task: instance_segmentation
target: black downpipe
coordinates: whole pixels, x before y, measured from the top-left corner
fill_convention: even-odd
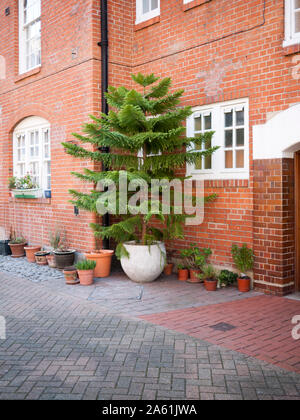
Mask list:
[[[108,15],[107,0],[101,0],[101,7],[100,11],[101,15],[101,40],[98,44],[101,48],[101,83],[102,113],[108,115],[108,105],[107,101],[105,97],[105,93],[108,89]],[[109,213],[103,216],[102,223],[104,227],[110,226],[110,218]],[[109,249],[109,239],[103,239],[103,249]],[[109,153],[109,147],[105,147],[101,148],[101,153]],[[109,168],[103,165],[102,170],[107,172]]]

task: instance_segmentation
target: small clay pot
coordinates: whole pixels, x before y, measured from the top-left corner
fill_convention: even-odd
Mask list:
[[[39,252],[41,250],[41,246],[26,246],[28,247],[24,247],[24,249],[26,253],[26,255],[28,262],[33,263],[37,262],[36,261],[35,257],[35,253]]]
[[[52,268],[56,268],[56,262],[55,257],[51,252],[50,254],[46,256],[47,261],[49,266]]]
[[[168,276],[172,275],[174,264],[170,263],[166,265],[164,269],[164,273],[167,277]]]
[[[204,282],[205,287],[208,292],[212,292],[217,290],[217,287],[218,281],[214,279],[206,279]]]
[[[198,274],[201,274],[201,270],[199,269],[189,269],[190,277],[188,281],[190,283],[201,283],[204,281],[198,277]]]
[[[248,277],[244,277],[246,278],[238,278],[238,290],[243,293],[246,293],[250,291],[251,289],[251,279]]]
[[[15,258],[20,258],[25,256],[25,252],[24,248],[26,245],[26,243],[18,244],[13,244],[9,243],[9,247],[10,247],[12,253],[12,257]]]
[[[80,282],[80,285],[85,286],[89,286],[93,284],[94,274],[94,270],[78,270],[78,274]]]
[[[189,277],[189,270],[187,269],[178,269],[178,280],[181,281],[187,281]]]
[[[63,271],[64,277],[65,275],[66,284],[69,285],[75,285],[79,283],[79,281],[76,268],[74,267],[66,267]]]
[[[94,272],[94,276],[98,278],[105,278],[110,276],[112,257],[115,251],[111,250],[98,250],[91,253],[84,254],[87,260],[91,260],[96,262],[96,266]]]
[[[42,252],[36,252],[35,255],[36,263],[39,265],[46,265],[48,264],[46,256],[49,255],[49,252],[45,252],[41,251]]]

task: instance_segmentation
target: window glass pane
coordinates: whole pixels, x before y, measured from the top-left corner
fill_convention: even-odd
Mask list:
[[[295,14],[295,31],[296,33],[300,32],[300,11],[297,11]]]
[[[244,168],[244,150],[237,150],[236,153],[236,168]]]
[[[244,125],[244,110],[240,111],[237,111],[236,114],[236,125],[240,126],[243,125]]]
[[[244,129],[237,129],[236,132],[236,146],[239,147],[243,147],[244,145]]]
[[[148,13],[149,11],[149,4],[150,0],[143,0],[143,14]]]
[[[295,0],[295,9],[300,9],[300,0]]]
[[[233,147],[233,130],[226,130],[225,133],[225,146],[226,148],[230,148]]]
[[[195,165],[195,169],[198,170],[202,170],[202,158],[200,158],[196,161]]]
[[[212,121],[211,114],[207,116],[204,116],[204,129],[207,130],[211,130],[212,125]]]
[[[225,114],[225,127],[232,127],[233,125],[233,111],[226,113]]]
[[[195,131],[201,131],[202,129],[202,120],[201,116],[196,118],[195,119]]]
[[[212,169],[212,157],[211,155],[206,157],[205,158],[205,169]]]
[[[158,0],[151,0],[151,9],[154,10],[158,8]]]
[[[225,151],[225,168],[228,169],[233,168],[233,151]]]

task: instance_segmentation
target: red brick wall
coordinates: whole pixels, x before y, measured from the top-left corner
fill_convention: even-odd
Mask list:
[[[70,171],[80,171],[91,164],[72,158],[64,153],[61,142],[73,140],[71,133],[80,131],[82,123],[88,120],[88,115],[99,113],[101,105],[100,85],[101,81],[100,63],[101,51],[97,44],[100,40],[100,1],[91,0],[69,1],[62,2],[55,0],[50,2],[42,0],[42,64],[41,68],[25,74],[20,77],[18,73],[18,2],[14,0],[4,1],[0,0],[1,11],[10,6],[10,16],[0,15],[0,55],[4,56],[6,64],[6,80],[0,80],[0,100],[1,110],[0,121],[0,151],[2,160],[0,178],[0,225],[5,226],[8,233],[11,227],[26,237],[29,243],[49,245],[49,232],[57,227],[66,232],[69,244],[82,252],[94,248],[94,238],[89,226],[95,217],[81,210],[79,216],[75,216],[68,192],[70,188],[84,189],[83,184],[70,175]],[[52,200],[15,200],[9,197],[7,182],[13,171],[12,156],[12,131],[22,119],[32,115],[42,116],[51,123],[52,185]],[[129,28],[132,24],[132,5],[124,0],[115,3],[110,1],[110,22],[115,28],[111,37],[111,59],[119,63],[111,73],[113,83],[129,84],[129,73],[126,64],[131,62],[131,34]]]
[[[186,228],[186,241],[179,241],[172,247],[177,249],[195,241],[204,246],[209,246],[214,250],[213,261],[219,264],[232,265],[230,250],[232,242],[245,242],[256,249],[253,225],[253,191],[252,129],[254,125],[265,123],[272,114],[300,101],[299,81],[292,79],[293,57],[300,49],[283,49],[282,44],[284,37],[284,0],[267,0],[264,14],[264,0],[226,0],[194,1],[183,7],[183,0],[162,0],[160,17],[139,25],[135,25],[135,0],[110,0],[109,4],[110,84],[132,86],[130,73],[143,72],[172,77],[174,89],[185,88],[184,105],[198,106],[223,101],[248,97],[250,105],[250,181],[223,181],[207,182],[206,193],[218,193],[218,199],[207,206],[204,224],[196,228]],[[99,1],[83,0],[77,2],[65,1],[63,11],[59,1],[43,2],[43,63],[40,73],[16,82],[17,37],[16,32],[16,1],[0,1],[1,10],[10,5],[12,13],[9,17],[0,16],[0,53],[7,61],[7,80],[0,80],[0,102],[2,109],[0,130],[1,140],[1,154],[5,162],[1,170],[1,224],[4,219],[3,209],[12,214],[25,212],[23,217],[31,217],[32,209],[29,204],[16,203],[8,204],[7,179],[12,170],[11,143],[12,116],[32,106],[33,112],[40,106],[43,114],[54,126],[54,148],[51,155],[56,157],[56,166],[53,178],[53,197],[50,204],[37,203],[34,207],[40,225],[35,224],[33,240],[37,241],[40,234],[40,227],[47,219],[47,224],[52,225],[63,216],[74,246],[83,249],[90,248],[92,239],[86,226],[91,217],[83,213],[77,219],[73,215],[73,208],[67,201],[67,188],[74,186],[74,181],[69,175],[70,170],[77,170],[85,164],[64,155],[60,146],[62,140],[71,138],[70,133],[78,130],[90,112],[98,112],[100,108],[100,50],[97,44],[100,38],[100,26]],[[53,212],[53,219],[45,216],[48,210]],[[78,56],[72,59],[74,48]]]
[[[295,243],[294,236],[295,232],[294,213],[294,163],[293,159],[275,159],[273,160],[257,160],[254,164],[254,225],[253,229],[254,239],[254,249],[256,257],[255,267],[254,271],[255,275],[255,287],[259,290],[267,291],[269,293],[286,294],[294,290],[294,282],[295,268],[294,264],[295,252]]]

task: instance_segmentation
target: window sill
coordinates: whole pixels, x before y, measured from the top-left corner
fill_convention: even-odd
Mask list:
[[[34,204],[34,205],[38,204],[49,205],[51,204],[51,199],[47,198],[25,198],[20,198],[10,197],[9,200],[10,203]]]
[[[300,52],[300,40],[292,44],[284,43],[283,44],[283,55],[287,56],[289,55],[296,54]]]
[[[38,67],[24,73],[20,74],[16,77],[15,78],[15,83],[39,73],[40,73],[41,69],[41,66]]]
[[[134,30],[135,32],[145,28],[153,25],[160,22],[160,16],[157,16],[150,19],[136,24]]]
[[[193,8],[197,7],[206,3],[208,3],[212,1],[210,0],[194,0],[190,2],[182,5],[182,8],[184,12]]]

